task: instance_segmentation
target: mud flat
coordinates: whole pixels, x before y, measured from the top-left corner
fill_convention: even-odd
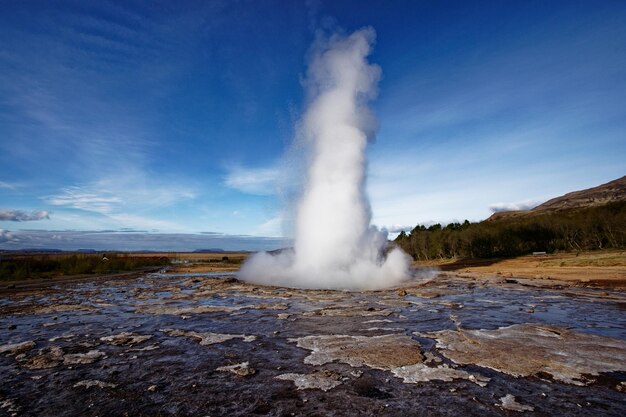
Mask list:
[[[430,279],[416,279],[407,286],[383,291],[357,292],[301,290],[245,284],[226,273],[152,274],[124,279],[63,282],[45,288],[4,291],[0,298],[0,416],[92,416],[101,415],[164,416],[211,416],[292,415],[315,416],[449,416],[454,415],[499,416],[523,415],[626,416],[626,294],[618,289],[529,285],[521,278],[499,280],[440,275]]]

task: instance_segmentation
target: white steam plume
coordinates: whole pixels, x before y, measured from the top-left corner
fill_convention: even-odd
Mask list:
[[[376,126],[375,119],[366,102],[375,97],[377,85],[381,73],[380,68],[366,62],[376,35],[372,28],[365,28],[346,36],[335,35],[318,41],[313,49],[305,83],[310,97],[308,108],[301,122],[299,133],[310,151],[305,188],[296,207],[294,250],[274,255],[263,252],[256,254],[245,263],[240,272],[240,278],[252,282],[306,288],[361,289],[376,289],[395,285],[408,277],[409,257],[398,249],[393,249],[385,258],[382,253],[387,243],[387,234],[370,225],[371,215],[369,203],[365,195],[365,152],[368,140],[373,137]]]

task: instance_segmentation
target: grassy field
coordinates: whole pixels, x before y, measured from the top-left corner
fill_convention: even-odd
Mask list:
[[[167,271],[174,273],[191,273],[214,272],[222,272],[237,271],[250,253],[246,252],[222,252],[200,253],[162,252],[157,255],[166,257],[170,260],[171,264]],[[151,253],[145,256],[152,256],[156,254]],[[136,254],[136,256],[142,256],[142,254]]]
[[[7,281],[14,281],[34,279],[44,279],[65,276],[74,276],[100,274],[113,274],[122,272],[142,270],[148,268],[164,267],[170,264],[170,260],[166,257],[153,254],[149,256],[138,256],[134,254],[120,253],[100,253],[96,254],[74,253],[36,254],[5,254],[0,255],[0,280]]]
[[[250,253],[241,252],[185,253],[177,252],[163,252],[159,253],[101,253],[95,254],[73,253],[45,254],[0,254],[0,281],[19,281],[114,274],[124,272],[138,272],[165,267],[171,273],[229,272],[238,270]],[[502,259],[451,259],[414,262],[413,266],[418,268],[433,267],[445,273],[463,276],[494,276],[557,280],[573,282],[606,284],[611,286],[626,285],[626,251],[614,250],[605,251],[571,252],[537,256],[524,256]]]
[[[506,277],[515,277],[537,279],[548,279],[587,283],[600,283],[616,285],[626,285],[626,251],[620,250],[608,250],[604,251],[570,252],[536,256],[531,255],[505,259],[465,260],[461,259],[452,259],[415,262],[414,267],[436,267],[443,271],[461,274],[478,275],[496,275]]]
[[[186,253],[169,252],[157,253],[69,253],[8,253],[0,254],[0,281],[18,281],[38,279],[48,279],[60,277],[103,275],[146,270],[162,267],[167,267],[170,272],[202,272],[233,271],[238,269],[248,255],[244,252]]]

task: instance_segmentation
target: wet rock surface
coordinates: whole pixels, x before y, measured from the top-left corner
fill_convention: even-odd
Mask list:
[[[0,346],[0,354],[18,355],[32,349],[36,344],[32,341],[25,341],[25,342],[9,344],[4,345]]]
[[[152,274],[136,279],[61,284],[47,289],[13,291],[0,297],[0,415],[74,416],[129,415],[248,416],[252,415],[357,416],[519,415],[626,416],[626,296],[622,292],[570,287],[546,287],[442,277],[384,291],[358,292],[301,290],[244,284],[230,277],[207,274],[177,275]]]
[[[508,394],[501,398],[500,399],[501,403],[498,405],[502,408],[508,410],[521,412],[526,411],[534,411],[534,408],[531,406],[521,404],[516,401],[515,397],[510,394]]]
[[[243,377],[252,375],[256,373],[256,370],[249,365],[249,361],[241,363],[219,367],[215,370],[221,371],[230,372],[235,375]]]
[[[314,371],[313,373],[309,374],[288,373],[279,375],[275,377],[276,379],[293,381],[298,390],[309,389],[319,389],[323,391],[327,391],[341,384],[341,375],[335,372],[328,370],[321,371]]]
[[[492,330],[446,330],[422,335],[437,340],[437,348],[443,355],[460,364],[474,364],[489,368],[515,376],[535,376],[546,373],[556,380],[577,385],[585,385],[590,381],[589,376],[596,376],[601,372],[605,373],[623,370],[626,359],[626,345],[623,340],[608,338],[600,336],[572,332],[562,327],[537,324],[519,324]],[[512,361],[512,356],[518,360]]]
[[[82,380],[84,381],[80,381],[73,385],[74,388],[78,387],[91,388],[116,388],[116,385],[114,384],[96,380]]]
[[[298,347],[308,349],[313,352],[303,360],[306,364],[319,365],[334,362],[342,362],[354,367],[367,366],[371,368],[387,370],[406,365],[421,363],[423,359],[419,344],[409,337],[401,334],[390,334],[392,335],[372,336],[329,335],[311,336],[295,339],[287,339],[291,342],[297,342]]]
[[[101,337],[100,340],[114,345],[125,345],[132,346],[152,338],[152,335],[141,335],[135,334],[128,332],[123,332],[118,334],[109,336]]]

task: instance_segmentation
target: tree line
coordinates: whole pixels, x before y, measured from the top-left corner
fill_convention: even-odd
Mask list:
[[[122,254],[70,254],[54,255],[45,254],[41,255],[0,255],[0,280],[15,280],[35,278],[46,278],[56,276],[65,276],[89,274],[104,274],[135,270],[147,267],[165,266],[170,264],[169,259],[164,257],[135,257]]]
[[[445,226],[437,224],[430,226],[418,225],[408,233],[402,231],[394,242],[416,260],[426,260],[440,258],[489,258],[512,257],[542,251],[550,253],[558,251],[577,251],[626,247],[626,200],[599,206],[538,214],[532,213],[526,215],[472,223],[466,220],[462,223],[451,223]]]

